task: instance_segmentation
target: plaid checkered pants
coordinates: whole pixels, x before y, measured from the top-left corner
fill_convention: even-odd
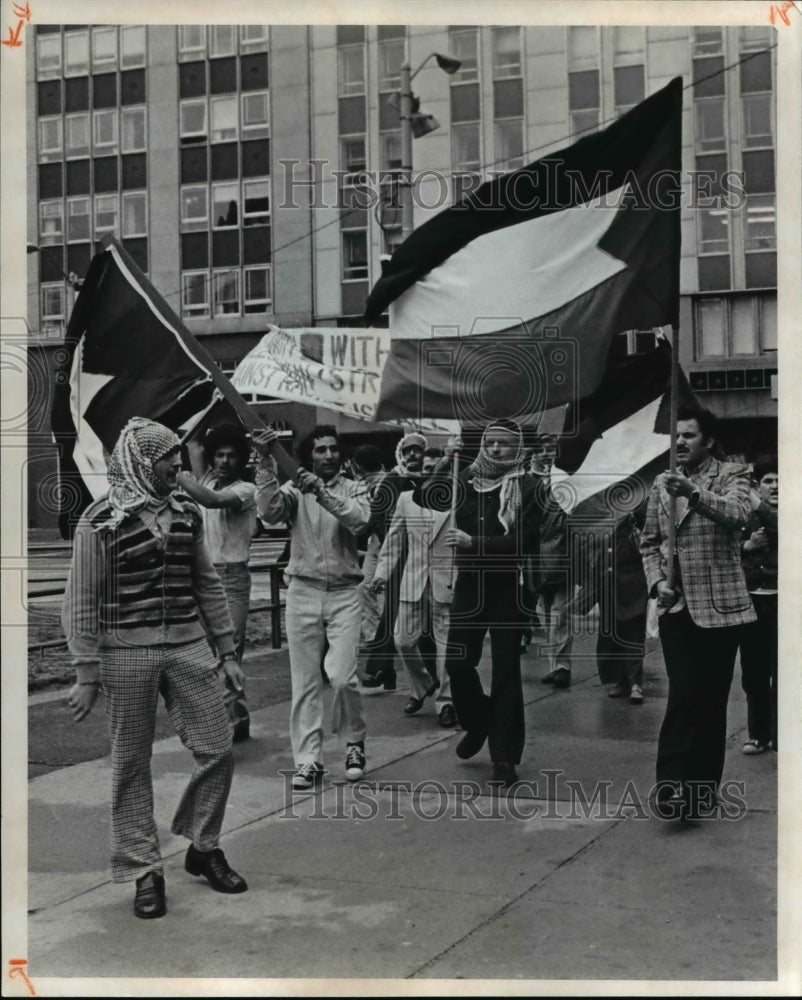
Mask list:
[[[150,871],[163,870],[154,815],[151,761],[158,697],[161,692],[176,731],[194,758],[194,768],[173,820],[171,832],[191,839],[198,850],[207,851],[216,848],[233,775],[231,729],[223,703],[223,685],[213,656],[204,639],[177,646],[109,648],[102,651],[101,675],[109,721],[112,750],[112,877],[115,882],[131,881]]]

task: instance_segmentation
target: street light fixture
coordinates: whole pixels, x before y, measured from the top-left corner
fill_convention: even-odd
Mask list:
[[[67,304],[68,308],[68,317],[72,311],[74,306],[76,293],[82,287],[83,281],[79,278],[75,272],[65,272],[61,264],[57,259],[47,248],[35,244],[27,243],[26,250],[27,254],[39,253],[46,257],[60,272],[67,282],[68,288]]]
[[[440,126],[434,116],[421,113],[419,109],[420,103],[412,92],[411,83],[431,58],[435,59],[440,69],[452,76],[462,65],[460,61],[432,51],[421,63],[413,73],[408,62],[404,62],[400,69],[401,87],[400,95],[401,103],[401,169],[402,173],[401,188],[402,239],[406,239],[413,230],[412,172],[412,139],[428,134]]]

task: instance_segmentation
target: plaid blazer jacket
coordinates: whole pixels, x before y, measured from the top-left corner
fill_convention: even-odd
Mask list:
[[[730,626],[754,621],[756,617],[741,565],[740,550],[741,531],[751,515],[749,474],[745,466],[722,462],[710,457],[690,478],[699,492],[698,502],[688,502],[687,509],[677,522],[675,555],[678,563],[682,590],[692,620],[700,627],[709,628]],[[670,498],[662,475],[657,477],[650,493],[640,548],[649,592],[657,582],[667,578],[668,555],[667,540]]]

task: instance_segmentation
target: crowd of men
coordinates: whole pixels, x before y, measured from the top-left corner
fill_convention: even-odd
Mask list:
[[[108,464],[109,493],[86,509],[76,533],[62,620],[77,676],[69,698],[77,721],[87,716],[103,688],[112,742],[112,874],[115,881],[136,883],[134,912],[145,919],[166,913],[166,892],[153,806],[150,762],[158,697],[163,697],[177,732],[194,757],[194,768],[171,828],[190,840],[184,868],[226,894],[248,889],[218,845],[233,772],[232,742],[248,738],[250,724],[242,662],[250,592],[249,551],[258,523],[289,528],[286,622],[292,689],[290,716],[294,790],[311,789],[324,773],[324,691],[331,687],[331,729],[344,740],[344,777],[357,782],[367,769],[364,690],[396,688],[396,657],[406,672],[410,694],[401,711],[414,716],[434,697],[438,725],[463,730],[455,749],[460,760],[474,757],[486,744],[497,786],[514,786],[526,738],[520,658],[536,629],[543,628],[549,664],[543,682],[564,689],[571,684],[571,616],[599,608],[597,664],[607,695],[642,704],[647,608],[651,598],[668,675],[667,708],[658,740],[656,802],[662,816],[690,819],[712,810],[724,763],[727,702],[739,645],[749,712],[747,755],[777,748],[777,463],[769,456],[748,467],[722,460],[717,448],[715,420],[705,409],[680,409],[677,420],[678,469],[657,478],[642,509],[623,516],[604,544],[585,545],[581,574],[570,563],[569,525],[550,487],[558,439],[542,434],[527,443],[517,422],[500,418],[483,427],[475,456],[466,460],[464,443],[453,437],[442,452],[416,432],[399,440],[393,468],[385,472],[378,448],[362,444],[345,463],[335,427],[318,425],[298,446],[301,467],[292,481],[280,483],[273,453],[279,435],[269,427],[246,436],[238,427],[217,427],[189,449],[191,472],[182,470],[180,441],[167,427],[136,417],[124,428]],[[486,688],[478,669],[487,633],[490,638],[490,685]],[[245,470],[253,448],[258,458],[252,483]]]

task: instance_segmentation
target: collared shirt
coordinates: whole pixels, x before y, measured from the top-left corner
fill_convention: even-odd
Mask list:
[[[202,486],[214,491],[226,490],[237,495],[242,503],[239,511],[228,508],[210,508],[202,507],[207,546],[213,563],[217,565],[223,564],[246,563],[249,558],[251,542],[257,528],[256,488],[254,484],[239,480],[221,485],[213,470],[208,470],[199,481]]]

